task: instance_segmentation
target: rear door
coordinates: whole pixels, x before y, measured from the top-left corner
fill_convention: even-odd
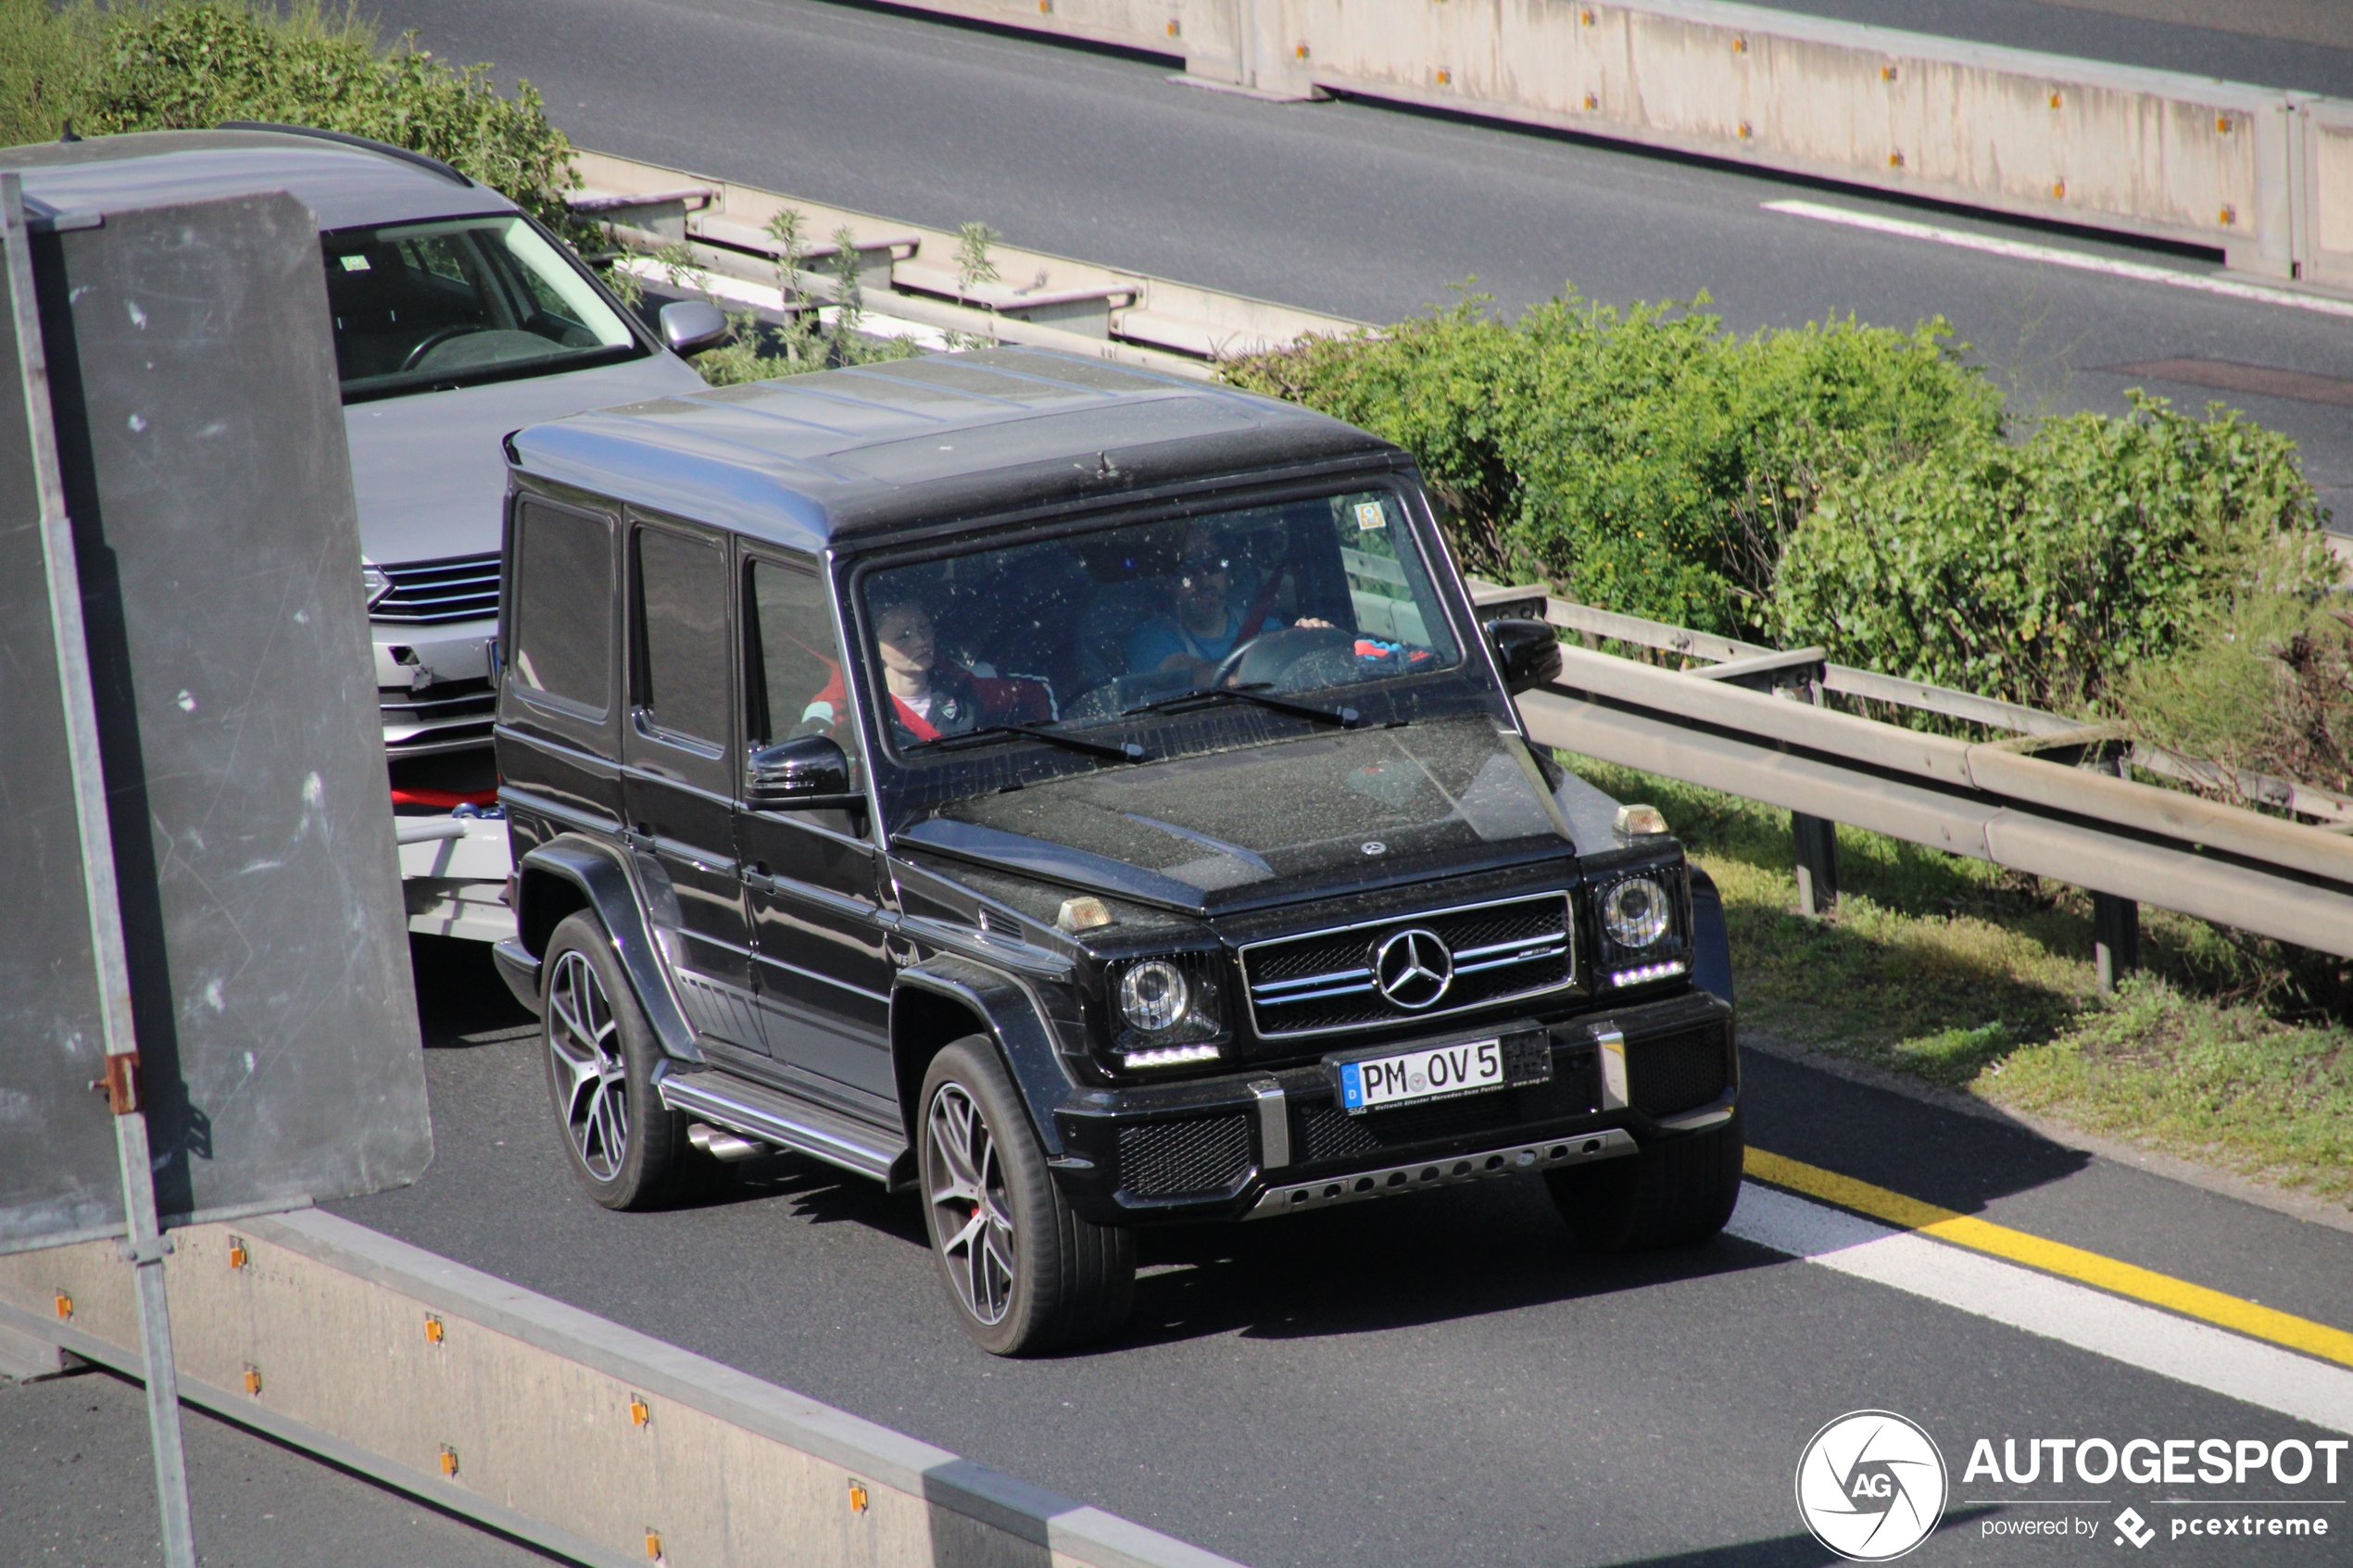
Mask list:
[[[879,919],[879,863],[866,814],[835,809],[742,810],[737,821],[737,846],[753,930],[754,972],[768,1049],[799,1083],[874,1114],[896,1103],[887,1035],[891,972]],[[833,736],[849,757],[854,783],[862,790],[865,773],[853,703],[846,689],[842,651],[826,583],[813,559],[761,551],[745,556],[738,612],[745,620],[746,722],[756,745],[816,732]]]
[[[629,530],[630,700],[623,734],[623,791],[630,844],[656,862],[670,893],[650,911],[669,944],[686,1007],[698,1032],[755,1050],[761,1038],[752,1004],[749,943],[733,831],[734,779],[740,767],[736,729],[728,545],[724,537],[698,528],[631,518]]]

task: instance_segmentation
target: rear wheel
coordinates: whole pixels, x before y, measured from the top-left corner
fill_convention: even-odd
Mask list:
[[[1581,1248],[1601,1252],[1638,1252],[1693,1244],[1718,1234],[1729,1220],[1738,1198],[1744,1159],[1744,1134],[1737,1110],[1730,1122],[1708,1131],[1663,1139],[1642,1148],[1636,1154],[1589,1166],[1546,1172],[1545,1180],[1554,1202]]]
[[[925,1219],[943,1284],[966,1332],[985,1349],[1002,1356],[1038,1353],[1093,1340],[1115,1331],[1126,1318],[1133,1291],[1135,1262],[1132,1231],[1093,1224],[1074,1213],[1056,1186],[1016,1091],[987,1037],[975,1035],[950,1044],[933,1060],[923,1085],[918,1134]]]
[[[651,1078],[660,1050],[600,921],[585,909],[564,919],[551,936],[544,962],[543,1034],[552,1105],[576,1174],[598,1203],[611,1210],[652,1208],[677,1196],[687,1153],[686,1118],[663,1108]]]

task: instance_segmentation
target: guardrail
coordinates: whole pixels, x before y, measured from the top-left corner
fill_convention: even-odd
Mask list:
[[[1835,896],[1835,844],[1825,824],[1843,822],[2093,890],[2104,985],[2137,960],[2136,905],[2146,903],[2339,956],[2353,957],[2353,836],[2119,776],[2136,766],[2195,779],[2205,763],[2124,745],[2116,731],[2013,705],[1826,663],[1819,649],[1771,650],[1552,598],[1544,589],[1473,583],[1474,602],[1495,613],[1537,613],[1563,630],[1657,648],[1712,665],[1680,671],[1567,643],[1560,679],[1518,699],[1531,735],[1541,743],[1786,808],[1794,813],[1802,892],[1810,881],[1817,910]],[[1824,691],[1935,712],[2018,734],[2021,739],[1969,742],[1818,706]],[[2353,800],[2307,788],[2279,803],[2336,827],[2353,825]],[[2252,780],[2257,788],[2298,791],[2282,780]]]
[[[2219,248],[2233,270],[2353,287],[2353,103],[2304,94],[1960,41],[1710,0],[1645,0],[1638,5],[1554,0],[900,0],[917,9],[1182,56],[1189,75],[1280,97],[1337,91],[1516,120],[2001,211]]]
[[[641,250],[683,245],[685,260],[711,274],[711,293],[772,312],[793,307],[775,285],[780,247],[766,227],[781,211],[798,210],[805,235],[796,289],[824,305],[835,302],[839,251],[831,237],[846,227],[852,234],[856,273],[868,310],[971,338],[1056,349],[1196,377],[1214,374],[1208,361],[1289,344],[1310,332],[1345,333],[1364,323],[1002,244],[989,247],[998,282],[962,283],[955,262],[958,234],[691,172],[591,151],[577,157],[585,186],[572,205]]]
[[[789,1563],[819,1568],[1237,1568],[1230,1561],[322,1212],[175,1229],[166,1264],[182,1399],[445,1508],[597,1568],[671,1562],[717,1568]],[[109,1240],[0,1256],[0,1347],[53,1346],[138,1378],[145,1373],[130,1278]]]

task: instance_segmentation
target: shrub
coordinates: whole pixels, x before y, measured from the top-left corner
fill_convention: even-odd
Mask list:
[[[508,195],[560,232],[571,224],[562,194],[579,184],[570,143],[548,120],[537,93],[523,82],[510,99],[501,95],[483,65],[452,70],[406,40],[384,52],[353,12],[330,19],[313,0],[299,0],[283,14],[240,0],[182,0],[99,9],[85,2],[54,13],[43,0],[0,0],[0,122],[14,142],[55,138],[68,118],[82,134],[213,127],[232,119],[296,123],[366,136],[436,157]]]
[[[2227,774],[2257,772],[2353,796],[2353,616],[2299,595],[2264,591],[2240,596],[2200,626],[2196,636],[2173,656],[2126,671],[2119,685],[2118,702],[2138,738],[2220,764]]]
[[[2130,418],[2081,414],[2047,423],[2025,445],[1959,445],[1902,466],[1873,464],[1833,481],[1792,535],[1774,581],[1770,626],[1788,644],[1821,643],[1837,661],[2061,711],[2091,711],[2107,706],[2113,682],[2135,662],[2172,655],[2221,607],[2259,588],[2316,592],[2331,580],[2313,491],[2297,468],[2292,441],[2217,408],[2196,420],[2136,392]]]
[[[1718,318],[1667,304],[1605,307],[1569,295],[1532,308],[1509,325],[1491,319],[1479,297],[1377,334],[1315,341],[1227,365],[1229,381],[1317,408],[1387,436],[1416,454],[1462,554],[1477,571],[1546,576],[1572,596],[1612,608],[1733,634],[1756,634],[1782,538],[1809,509],[1822,483],[1872,462],[1897,462],[1960,439],[1991,440],[1999,433],[1999,397],[1959,360],[1941,320],[1901,333],[1843,321],[1739,338],[1724,333]]]

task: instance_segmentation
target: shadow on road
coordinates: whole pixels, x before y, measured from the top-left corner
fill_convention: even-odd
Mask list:
[[[1809,1534],[1799,1534],[1612,1563],[1609,1568],[1833,1568],[1846,1561],[1824,1547]],[[1948,1513],[1933,1534],[1944,1537],[1997,1510],[1980,1508]]]

